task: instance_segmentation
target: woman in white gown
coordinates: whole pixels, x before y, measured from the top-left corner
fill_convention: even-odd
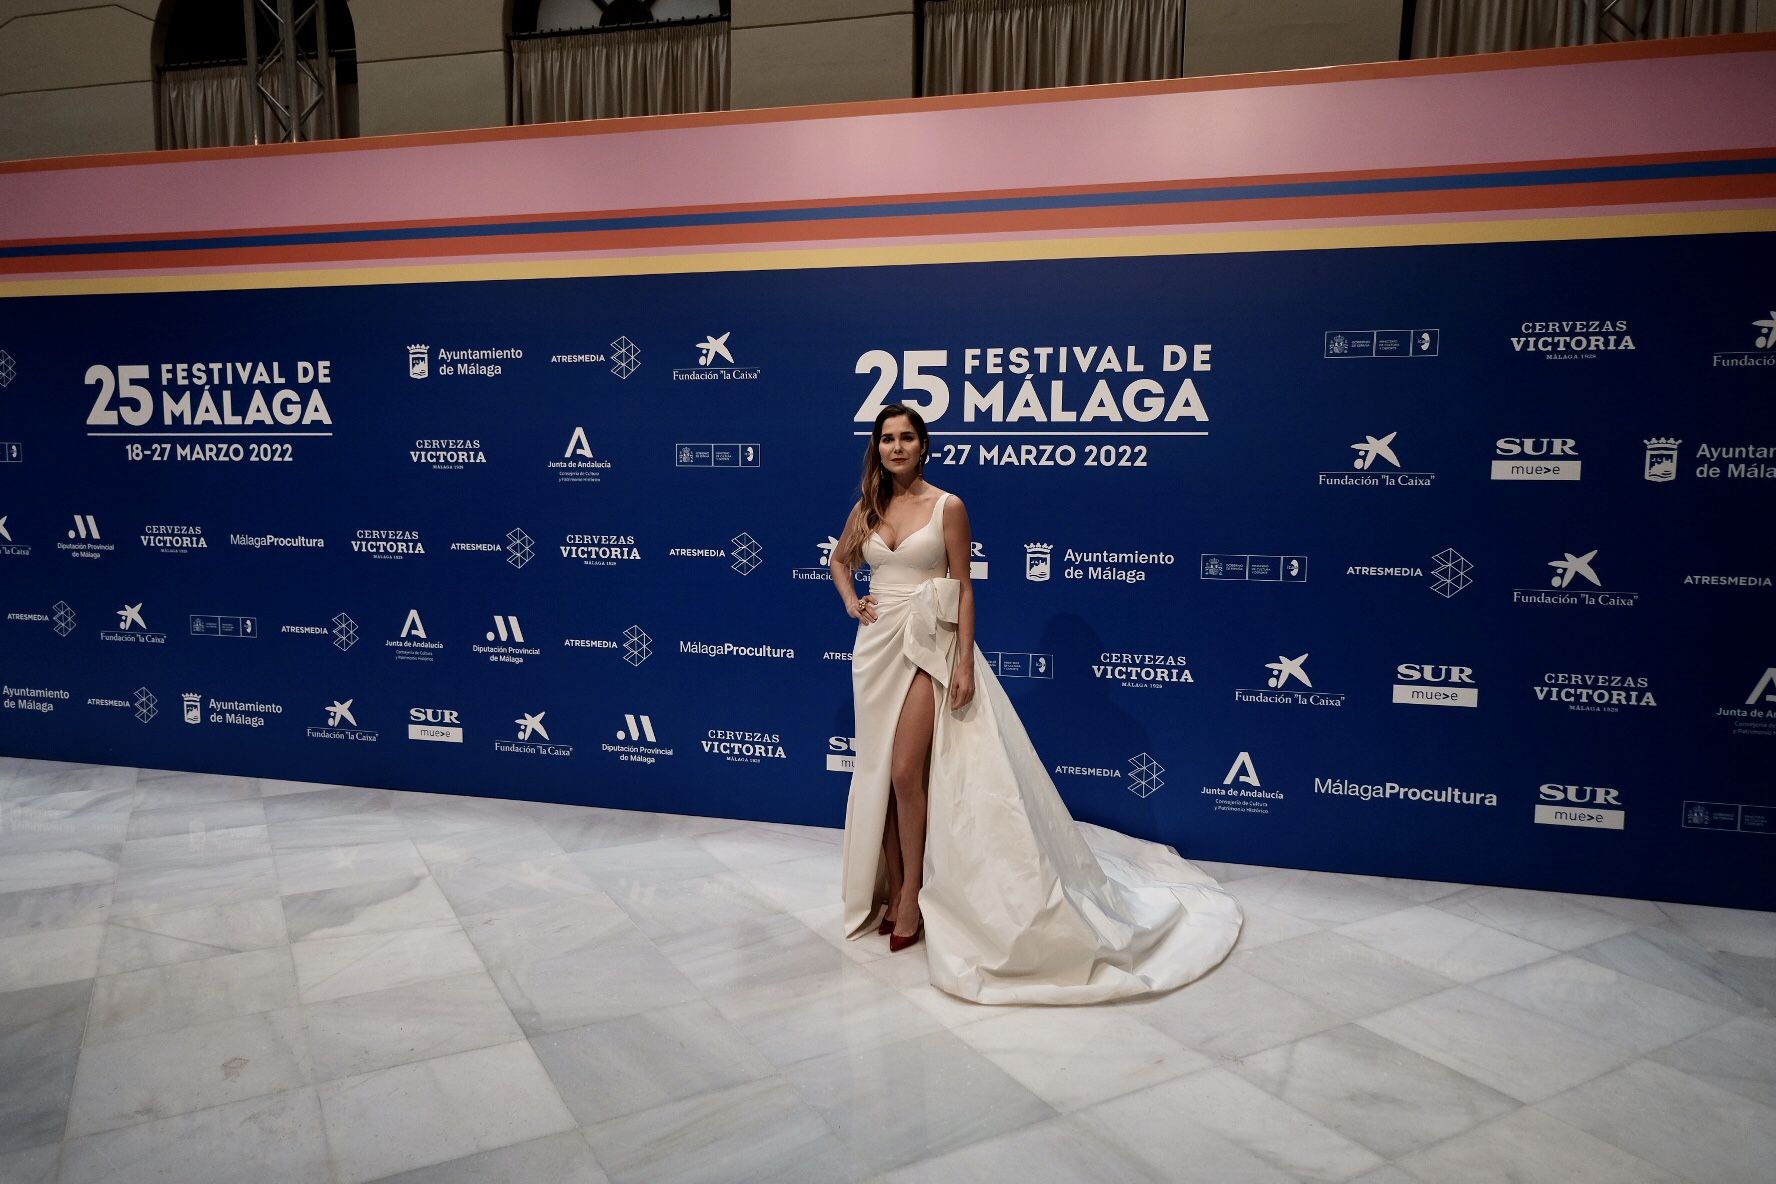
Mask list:
[[[1090,1003],[1169,990],[1201,976],[1227,956],[1241,928],[1238,906],[1217,884],[1171,848],[1072,820],[1003,690],[975,647],[968,519],[961,501],[923,481],[929,434],[916,410],[895,404],[878,415],[866,458],[861,494],[832,558],[831,571],[848,613],[860,621],[853,652],[856,762],[847,805],[842,874],[847,937],[882,932],[896,952],[923,940],[932,984],[951,994],[981,1003]],[[867,562],[872,573],[868,595],[857,597],[852,573]]]

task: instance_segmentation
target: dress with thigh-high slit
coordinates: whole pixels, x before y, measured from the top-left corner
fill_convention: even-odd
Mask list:
[[[951,994],[982,1003],[1090,1003],[1168,990],[1198,978],[1223,960],[1237,938],[1242,917],[1232,897],[1170,847],[1073,821],[1001,686],[975,647],[976,696],[961,712],[946,706],[957,637],[958,583],[949,577],[941,520],[948,494],[941,494],[930,521],[891,549],[873,534],[864,544],[878,616],[875,624],[859,624],[852,665],[856,718],[856,761],[847,806],[843,853],[844,925],[853,939],[873,930],[887,905],[882,843],[890,792],[890,760],[895,725],[917,670],[930,674],[936,706],[930,766],[923,884],[919,898],[931,984]]]

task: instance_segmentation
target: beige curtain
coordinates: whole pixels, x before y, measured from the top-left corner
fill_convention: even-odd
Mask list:
[[[160,147],[170,149],[246,145],[255,142],[252,132],[255,113],[260,116],[259,142],[277,142],[282,139],[282,128],[275,116],[252,101],[245,63],[191,68],[170,67],[161,71]],[[301,69],[297,74],[302,111],[319,96],[319,84]],[[304,139],[326,138],[322,109],[317,106],[304,123]],[[281,71],[275,69],[265,74],[265,85],[281,99],[284,79]]]
[[[729,106],[729,27],[725,21],[689,25],[518,39],[512,41],[512,74],[510,116],[513,124],[724,110]]]
[[[1184,0],[932,0],[926,5],[923,82],[926,95],[946,95],[1178,77],[1182,68]]]
[[[1663,21],[1653,21],[1654,0],[1491,0],[1416,0],[1412,56],[1418,58],[1574,45],[1584,40],[1584,6],[1591,2],[1600,5],[1597,39],[1603,42],[1655,38],[1750,31],[1756,0],[1666,0]]]

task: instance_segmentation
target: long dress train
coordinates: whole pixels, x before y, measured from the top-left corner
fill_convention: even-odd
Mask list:
[[[930,768],[924,876],[920,898],[930,982],[952,995],[982,1003],[1084,1004],[1169,990],[1198,978],[1219,963],[1232,948],[1242,923],[1238,906],[1214,880],[1167,847],[1073,820],[996,677],[975,648],[976,698],[959,713],[946,707],[956,642],[958,583],[948,577],[941,527],[944,493],[928,523],[891,550],[873,535],[864,545],[879,619],[858,629],[852,665],[856,715],[856,761],[847,806],[843,853],[844,924],[852,939],[873,931],[886,906],[886,872],[880,853],[890,789],[889,769],[894,728],[916,670],[930,674],[937,703]]]

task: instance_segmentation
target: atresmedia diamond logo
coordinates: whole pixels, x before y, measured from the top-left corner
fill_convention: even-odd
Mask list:
[[[358,625],[348,614],[340,613],[332,621],[333,645],[342,652],[349,651],[358,639]]]
[[[5,350],[0,350],[0,388],[7,388],[15,378],[17,373],[15,360]]]
[[[1164,768],[1150,754],[1142,753],[1130,758],[1129,788],[1139,797],[1145,798],[1162,788]]]
[[[620,337],[611,343],[611,354],[610,365],[613,373],[621,379],[627,379],[639,368],[640,356],[640,348],[625,335]]]
[[[762,563],[762,547],[745,531],[731,538],[732,555],[731,566],[733,570],[742,575],[748,575]]]
[[[1445,598],[1452,598],[1472,584],[1473,564],[1454,549],[1446,549],[1433,556],[1432,591]]]
[[[506,535],[508,541],[507,554],[507,562],[516,569],[521,569],[535,556],[533,538],[520,528],[515,528]]]
[[[58,636],[65,638],[76,628],[77,618],[73,609],[64,601],[58,601],[53,607],[53,615],[54,629]]]
[[[140,687],[134,692],[132,700],[136,717],[141,723],[148,724],[157,714],[157,707],[158,701],[151,691],[144,687]]]
[[[632,666],[638,666],[647,660],[652,654],[651,637],[638,626],[631,625],[623,632],[623,658]]]

